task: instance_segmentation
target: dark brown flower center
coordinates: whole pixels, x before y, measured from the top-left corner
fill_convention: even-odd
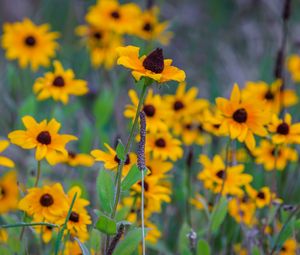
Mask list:
[[[164,139],[162,138],[160,138],[156,140],[155,143],[156,146],[161,148],[166,147],[166,143]]]
[[[65,84],[64,78],[61,76],[56,76],[58,77],[54,77],[56,78],[54,79],[52,84],[54,85],[52,86],[59,87],[63,87]]]
[[[257,195],[258,198],[261,199],[265,199],[265,195],[264,192],[260,191]]]
[[[178,111],[184,108],[184,104],[180,101],[175,101],[174,106],[173,104],[173,109],[176,111]]]
[[[239,123],[243,123],[246,122],[247,118],[247,113],[245,109],[243,108],[239,108],[241,109],[236,110],[233,115],[233,119],[237,122]]]
[[[143,64],[144,68],[158,74],[158,73],[162,73],[164,68],[164,63],[163,50],[159,48],[157,48],[147,56],[143,62]]]
[[[149,190],[149,185],[145,180],[144,182],[144,190],[147,191]],[[141,186],[142,186],[142,182],[140,181],[137,183]]]
[[[249,201],[249,197],[245,195],[244,197],[243,195],[243,198],[241,200],[242,203],[247,203]]]
[[[145,111],[146,116],[150,117],[154,116],[156,110],[154,106],[149,104],[147,106],[146,104],[143,108],[144,113]]]
[[[192,130],[193,127],[192,124],[186,124],[185,127],[185,129]]]
[[[0,199],[4,197],[6,193],[4,188],[2,187],[0,187]]]
[[[68,151],[68,156],[73,159],[76,158],[76,153],[71,151]]]
[[[217,172],[216,175],[218,178],[223,179],[225,176],[225,171],[223,170],[221,170]]]
[[[215,124],[213,126],[215,129],[219,129],[220,128],[220,124]]]
[[[79,214],[73,211],[72,211],[70,215],[69,220],[76,223],[79,222]]]
[[[284,246],[282,246],[281,251],[285,252],[286,251],[286,247]]]
[[[287,135],[289,132],[289,125],[286,123],[285,122],[281,123],[280,125],[278,125],[277,129],[277,133],[284,135]]]
[[[274,95],[269,89],[265,95],[265,99],[267,100],[271,100],[270,101],[274,99]]]
[[[93,37],[98,40],[100,40],[102,38],[102,34],[99,32],[95,32],[94,34],[93,32]]]
[[[117,20],[118,19],[120,19],[120,14],[117,10],[112,12],[111,13],[111,17],[112,17]]]
[[[153,30],[151,29],[153,29],[151,24],[148,22],[144,24],[143,29],[144,31],[149,32]]]
[[[126,159],[124,163],[125,165],[129,165],[130,163],[130,158],[128,154],[127,153]],[[118,163],[119,164],[120,164],[120,160],[117,155],[117,153],[114,158],[114,161]]]
[[[47,131],[43,131],[41,132],[40,132],[36,139],[37,139],[38,142],[42,144],[49,145],[51,142],[51,136],[49,132]]]
[[[276,155],[276,149],[274,148],[273,150],[272,148],[271,155],[275,157]],[[280,156],[281,154],[281,152],[279,148],[277,151],[277,156]]]
[[[32,47],[36,44],[36,40],[33,36],[29,36],[25,38],[25,41],[24,41],[27,46]]]
[[[54,228],[51,226],[47,226],[45,227],[49,230],[52,230]]]
[[[47,207],[51,206],[54,202],[53,198],[50,194],[46,193],[47,194],[42,195],[40,199],[40,204],[45,207]]]

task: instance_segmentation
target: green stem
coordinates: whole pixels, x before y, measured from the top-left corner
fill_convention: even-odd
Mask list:
[[[152,80],[150,79],[145,78],[141,93],[140,93],[138,106],[137,107],[134,122],[131,129],[127,143],[125,147],[124,154],[126,159],[128,153],[129,153],[131,145],[133,141],[135,132],[137,128],[138,124],[139,114],[142,108],[146,96],[147,88],[152,82]],[[113,208],[111,215],[111,219],[114,219],[116,214],[117,208],[119,202],[121,190],[121,186],[122,172],[125,162],[126,161],[120,159],[120,163],[119,163],[115,180],[115,184],[116,188],[115,189],[115,193],[114,198],[115,196]],[[109,246],[109,235],[107,235],[106,238],[106,250]]]
[[[40,222],[28,223],[20,222],[22,223],[8,224],[2,225],[1,224],[0,229],[3,228],[9,228],[20,227],[37,226],[46,226],[55,227],[59,227],[58,225],[44,222]]]
[[[38,185],[39,179],[40,179],[41,171],[41,162],[39,159],[37,162],[37,171],[36,180],[34,186],[35,187],[39,186]]]
[[[192,228],[192,220],[191,209],[189,199],[191,195],[191,164],[189,157],[192,157],[192,148],[189,148],[188,156],[186,163],[186,168],[185,170],[186,174],[185,178],[186,194],[186,216],[187,222],[190,228]]]

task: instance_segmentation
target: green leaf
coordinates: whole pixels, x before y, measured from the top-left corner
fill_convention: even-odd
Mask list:
[[[100,170],[97,178],[96,185],[97,192],[100,205],[100,208],[105,212],[109,214],[112,212],[113,205],[114,201],[114,185],[111,174],[103,169],[101,170]]]
[[[77,238],[75,236],[74,238],[79,245],[82,252],[82,255],[90,255],[90,253],[86,246]]]
[[[226,216],[228,207],[227,209],[228,202],[226,198],[225,197],[221,197],[218,203],[214,208],[211,217],[211,221],[210,226],[211,230],[213,233],[217,232],[217,231],[223,222]]]
[[[142,230],[139,228],[135,228],[127,233],[122,241],[120,241],[113,253],[113,255],[132,255],[133,253],[137,248],[142,238]]]
[[[191,229],[190,228],[186,223],[184,223],[181,228],[181,229],[179,233],[179,239],[178,243],[179,247],[179,254],[186,255],[192,255],[192,254],[190,250],[190,245],[189,240],[187,235],[188,235]]]
[[[252,249],[252,255],[260,255],[261,254],[260,249],[256,246],[255,245]]]
[[[141,176],[141,172],[138,168],[137,165],[133,165],[132,167],[122,182],[121,187],[122,191],[125,191],[130,189],[132,185],[136,183],[137,181],[141,180],[142,174]]]
[[[116,150],[117,156],[120,160],[124,160],[126,159],[125,154],[125,148],[121,140],[119,138],[118,143]]]
[[[102,232],[109,235],[113,235],[116,234],[117,230],[117,226],[115,221],[104,215],[101,215],[98,219],[97,223],[96,224],[96,229],[97,229]]]
[[[197,248],[197,255],[209,255],[211,254],[210,247],[207,241],[203,239],[201,239],[198,241]]]

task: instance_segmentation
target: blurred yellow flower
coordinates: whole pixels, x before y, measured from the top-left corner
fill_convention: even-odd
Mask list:
[[[6,58],[10,60],[18,59],[20,67],[24,68],[30,64],[32,69],[35,71],[41,66],[49,66],[49,59],[55,56],[55,51],[59,45],[55,41],[60,35],[56,32],[49,32],[50,28],[49,24],[44,24],[39,26],[35,25],[30,19],[26,18],[22,22],[9,23],[5,23],[3,26],[4,33],[2,39],[2,46],[6,51]]]
[[[290,73],[291,77],[294,82],[300,82],[300,56],[296,54],[293,54],[288,58],[287,63],[287,68]]]
[[[51,97],[56,101],[60,101],[66,104],[69,102],[69,95],[73,95],[80,96],[86,94],[88,91],[87,82],[83,80],[74,79],[74,72],[70,69],[64,70],[62,64],[58,61],[54,61],[53,66],[54,64],[54,72],[49,72],[45,73],[44,77],[41,77],[36,80],[33,86],[33,90],[36,95],[38,100],[44,100]]]
[[[0,229],[0,244],[4,244],[7,243],[8,239],[8,233],[6,229]]]
[[[19,209],[24,211],[35,219],[35,221],[41,221],[52,222],[56,223],[56,220],[62,215],[63,211],[69,209],[69,205],[66,194],[65,194],[62,186],[60,183],[56,183],[50,186],[46,185],[40,188],[30,188],[24,198],[20,200],[19,205]]]
[[[296,255],[297,253],[297,249],[298,245],[296,240],[292,238],[290,238],[286,240],[282,246],[279,252],[279,255]]]
[[[255,102],[260,102],[267,111],[272,112],[278,114],[282,108],[289,107],[295,105],[298,101],[297,92],[291,89],[286,89],[282,90],[282,80],[277,80],[269,85],[265,82],[261,81],[257,82],[247,82],[245,87],[242,92],[242,98],[246,100],[251,100]]]
[[[212,161],[205,155],[200,155],[199,160],[203,167],[202,171],[198,175],[198,179],[204,183],[204,187],[210,190],[215,193],[220,193],[221,191],[223,196],[228,194],[233,195],[241,195],[245,192],[242,189],[242,187],[248,184],[252,181],[253,177],[249,174],[243,173],[244,169],[244,165],[228,166],[226,167],[220,155],[215,155]]]
[[[35,231],[42,236],[42,239],[44,243],[49,243],[51,240],[54,234],[58,232],[58,228],[56,228],[49,226],[36,226],[38,227],[34,227]],[[35,220],[32,221],[35,222]],[[50,223],[49,221],[48,223]]]
[[[157,41],[164,45],[168,45],[171,38],[172,38],[173,34],[172,32],[168,31],[166,31],[169,25],[169,21],[162,22],[160,23],[158,19],[159,12],[159,8],[155,6],[151,8],[144,11],[141,15],[137,21],[138,24],[135,30],[134,29],[134,34],[141,38],[145,40],[152,41]]]
[[[57,157],[58,157],[56,160],[57,163],[64,163],[69,165],[73,167],[81,166],[90,167],[94,165],[94,158],[91,156],[87,154],[81,153],[77,153],[73,151],[68,150],[68,154],[66,155],[62,154],[58,154]]]
[[[276,198],[276,195],[270,191],[270,188],[265,186],[258,190],[255,189],[249,185],[246,186],[246,191],[249,196],[255,203],[258,208],[262,208],[271,204],[272,200]]]
[[[146,56],[139,57],[139,53],[140,49],[134,46],[127,46],[125,47],[119,47],[117,50],[120,56],[117,61],[117,64],[122,65],[125,67],[133,70],[132,73],[133,77],[138,81],[143,77],[148,77],[160,83],[169,82],[167,81],[173,80],[179,82],[183,82],[185,79],[185,72],[171,65],[173,60],[169,59],[164,59],[162,49],[158,48]]]
[[[117,156],[117,155],[116,151],[107,144],[105,142],[104,146],[109,150],[107,152],[100,150],[95,150],[91,151],[91,155],[95,158],[96,161],[104,162],[104,168],[110,170],[116,170],[120,162],[120,160]],[[122,173],[124,176],[128,173],[131,168],[137,161],[137,157],[135,153],[129,153],[129,155],[127,155]]]
[[[298,123],[292,124],[292,117],[289,113],[285,113],[284,119],[279,119],[277,115],[273,114],[272,120],[268,127],[270,132],[272,133],[272,142],[275,144],[283,144],[281,143],[292,144],[294,143],[299,144],[300,142],[300,123]]]
[[[15,166],[14,162],[10,159],[4,156],[1,156],[0,154],[0,166],[3,166],[11,168]],[[9,146],[9,142],[5,140],[0,140],[0,153],[1,153]]]
[[[141,10],[135,3],[121,4],[116,0],[98,0],[97,4],[91,7],[88,12],[85,18],[88,23],[96,27],[103,27],[108,29],[116,33],[120,34],[129,33],[133,33],[136,29],[138,20],[140,16]]]
[[[275,170],[275,169],[280,170],[284,170],[289,160],[294,162],[298,160],[298,154],[296,150],[285,145],[277,145],[277,146],[267,140],[262,140],[259,147],[256,148],[253,152],[255,159],[256,163],[261,164],[263,164],[264,168],[268,171]]]
[[[229,135],[231,139],[237,139],[241,142],[245,142],[246,146],[251,150],[255,148],[255,141],[254,134],[261,136],[267,136],[267,131],[264,126],[269,123],[269,112],[263,110],[262,105],[255,101],[249,98],[249,99],[242,100],[240,90],[237,84],[235,84],[231,93],[230,101],[224,98],[217,98],[216,101],[217,106],[223,115],[224,118],[221,124],[220,129]]]
[[[0,178],[0,214],[3,214],[8,212],[17,208],[18,204],[19,194],[19,190],[17,182],[17,176],[16,171],[10,171],[6,173]]]
[[[35,158],[39,161],[46,157],[48,162],[52,165],[56,164],[57,153],[61,153],[67,155],[68,153],[65,147],[66,143],[73,140],[77,140],[76,136],[68,135],[61,135],[57,133],[62,125],[54,119],[47,123],[47,120],[44,120],[38,124],[33,117],[29,116],[22,117],[22,121],[26,129],[25,131],[21,130],[13,131],[8,136],[12,143],[17,145],[25,149],[31,149],[36,148]]]
[[[116,50],[119,47],[123,46],[123,40],[121,36],[110,31],[106,29],[96,27],[88,25],[82,25],[77,27],[75,32],[79,36],[83,38],[83,42],[85,43],[90,55],[92,66],[95,68],[102,66],[107,69],[111,69],[116,63],[117,58],[118,54]]]

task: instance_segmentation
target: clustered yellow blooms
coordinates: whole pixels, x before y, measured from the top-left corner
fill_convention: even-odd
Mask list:
[[[46,185],[40,188],[37,187],[28,189],[27,193],[24,198],[21,199],[19,203],[19,209],[24,211],[31,217],[33,222],[45,222],[60,225],[64,224],[66,218],[72,202],[76,193],[76,198],[69,218],[67,224],[66,233],[69,232],[74,237],[78,237],[83,242],[88,239],[88,233],[87,226],[91,223],[91,219],[86,209],[89,204],[88,200],[81,198],[81,189],[77,186],[72,187],[67,194],[64,193],[64,189],[60,183],[56,183],[51,185]],[[43,231],[43,238],[44,242],[50,242],[54,228],[39,227],[40,229],[37,228],[37,232],[41,232],[43,228],[47,231]]]
[[[123,46],[124,39],[122,38],[126,35],[136,36],[147,41],[156,41],[165,45],[169,43],[172,33],[167,31],[169,24],[168,22],[159,22],[159,9],[155,5],[143,11],[136,3],[126,3],[122,4],[115,0],[98,0],[96,4],[90,7],[85,17],[86,25],[78,26],[75,31],[78,36],[82,37],[90,54],[93,67],[105,66],[103,68],[110,69],[115,65],[118,54],[116,50],[119,47]]]

